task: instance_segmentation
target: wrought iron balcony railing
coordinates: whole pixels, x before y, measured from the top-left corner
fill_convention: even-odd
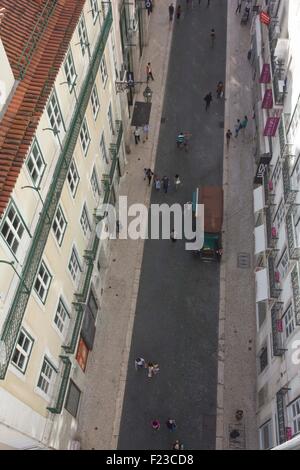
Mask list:
[[[283,184],[284,194],[284,199],[286,204],[293,204],[295,201],[298,191],[298,190],[293,184],[293,180],[291,176],[291,170],[290,159],[286,158],[283,162],[282,167]]]
[[[293,294],[294,308],[295,316],[295,320],[297,325],[300,325],[300,279],[299,268],[299,264],[298,261],[291,273],[291,279]]]
[[[109,34],[113,20],[111,4],[109,5],[105,19],[102,25],[102,28],[90,61],[88,69],[78,97],[71,121],[62,145],[62,149],[55,169],[51,185],[44,203],[36,229],[23,268],[21,277],[30,291],[31,291],[42,257],[47,241],[51,226],[67,175],[69,165],[73,156],[74,151],[82,124],[82,120],[90,100],[91,91],[97,74]],[[19,283],[16,291],[2,331],[1,339],[4,343],[6,351],[6,359],[4,364],[0,365],[0,379],[4,379],[6,374],[7,369],[23,319],[30,293],[24,292],[23,283]]]
[[[275,264],[274,259],[272,255],[271,254],[268,258],[268,263],[269,281],[270,297],[276,299],[280,298],[281,293],[280,284],[276,278],[275,269]]]
[[[282,314],[282,308],[283,304],[280,302],[276,302],[273,306],[271,310],[272,332],[273,352],[274,356],[281,356],[285,353],[286,349],[284,348],[283,339],[283,331],[282,318],[281,320]]]
[[[286,220],[286,225],[288,242],[289,254],[290,259],[295,260],[299,260],[300,258],[300,240],[298,240],[297,232],[296,232],[294,219],[296,208],[295,210],[295,206],[292,205],[288,211],[287,213]]]
[[[279,436],[279,440],[280,444],[286,442],[287,438],[286,427],[285,396],[288,390],[287,388],[283,388],[278,391],[276,395],[277,409],[278,430]]]
[[[70,373],[71,369],[71,363],[70,359],[66,356],[60,356],[60,358],[63,364],[63,369],[60,374],[59,379],[59,387],[57,395],[55,399],[55,403],[51,406],[47,408],[51,413],[55,414],[59,414],[61,413],[69,380]]]

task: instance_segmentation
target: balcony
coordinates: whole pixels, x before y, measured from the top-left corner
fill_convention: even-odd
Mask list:
[[[62,370],[58,376],[58,379],[56,385],[55,390],[59,389],[55,398],[53,406],[47,408],[51,413],[56,414],[60,414],[62,410],[63,405],[68,384],[71,368],[71,362],[69,358],[65,356],[60,356],[63,366]]]
[[[271,310],[272,332],[273,352],[274,356],[282,356],[286,350],[283,346],[283,332],[282,319],[281,321],[282,315],[282,308],[283,304],[280,302],[276,302]]]
[[[264,175],[264,188],[265,200],[265,204],[271,206],[274,204],[275,193],[273,191],[273,185],[271,180],[270,179],[270,173],[268,169],[266,169]]]
[[[291,159],[289,158],[285,158],[282,165],[283,186],[284,192],[284,199],[286,204],[293,204],[295,201],[298,191],[298,189],[294,186],[293,182],[293,178],[291,176]]]
[[[274,259],[272,255],[271,254],[268,258],[268,264],[269,284],[269,288],[270,298],[274,299],[278,299],[280,297],[281,293],[280,284],[277,278],[275,268],[275,264]]]
[[[298,261],[296,265],[291,273],[291,279],[293,295],[293,299],[295,316],[296,324],[300,326],[300,279],[299,268],[299,264]]]
[[[286,219],[286,224],[288,243],[289,252],[289,256],[291,260],[299,260],[300,258],[300,243],[295,227],[295,220],[296,210],[295,206],[291,206],[287,214]]]
[[[272,221],[272,213],[270,207],[267,207],[265,211],[266,222],[267,240],[267,247],[271,250],[275,250],[277,245],[278,240],[277,231],[275,227],[273,226]]]
[[[288,437],[287,438],[286,417],[286,410],[285,397],[286,393],[290,390],[286,387],[282,387],[276,394],[277,414],[278,426],[279,440],[280,444],[281,444],[287,441]]]

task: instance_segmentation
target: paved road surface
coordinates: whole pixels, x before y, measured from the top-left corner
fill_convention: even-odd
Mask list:
[[[169,240],[158,241],[147,240],[145,247],[124,401],[118,449],[170,449],[175,439],[179,438],[184,444],[186,449],[213,449],[215,445],[218,317],[219,295],[219,265],[202,263],[184,248],[184,240],[173,243]],[[206,1],[202,0],[200,8],[195,0],[195,9],[185,12],[179,23],[175,25],[163,114],[165,121],[161,126],[155,173],[161,176],[168,175],[172,181],[177,172],[184,184],[176,193],[172,186],[168,194],[152,191],[151,203],[184,203],[191,200],[193,190],[200,185],[222,185],[222,176],[224,103],[215,98],[216,83],[220,80],[225,81],[226,41],[226,16],[227,2],[223,0],[211,0],[211,6],[206,9]],[[133,359],[139,355],[150,361],[157,361],[160,366],[160,374],[151,379],[144,370],[135,372]],[[188,153],[176,149],[175,141],[177,133],[182,130],[192,132],[191,145]],[[214,100],[209,111],[205,112],[203,98],[209,90],[213,92]],[[167,430],[165,423],[168,417],[175,418],[178,426],[174,434]],[[160,431],[153,431],[150,423],[153,418],[159,419],[162,425]],[[216,42],[213,49],[210,43],[210,30],[213,26],[216,32]]]

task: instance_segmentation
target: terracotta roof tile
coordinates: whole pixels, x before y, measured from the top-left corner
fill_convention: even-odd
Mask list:
[[[63,60],[84,4],[84,0],[19,0],[15,2],[8,0],[1,0],[1,6],[6,8],[5,16],[1,25],[1,38],[16,80],[22,78],[18,85],[0,124],[0,216],[3,214],[15,185],[30,145],[56,77]],[[25,75],[20,78],[20,65],[26,65],[26,61],[22,55],[25,49],[30,58]],[[34,34],[36,46],[31,56],[30,50]],[[41,93],[48,81],[47,93]],[[44,17],[45,23],[41,24]]]

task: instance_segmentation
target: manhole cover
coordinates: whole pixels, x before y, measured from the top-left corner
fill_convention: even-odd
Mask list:
[[[162,117],[161,120],[161,124],[165,123],[166,122],[166,118],[164,117]]]
[[[238,262],[237,264],[238,268],[243,268],[243,269],[251,267],[250,266],[250,254],[248,253],[239,253],[238,256]]]

